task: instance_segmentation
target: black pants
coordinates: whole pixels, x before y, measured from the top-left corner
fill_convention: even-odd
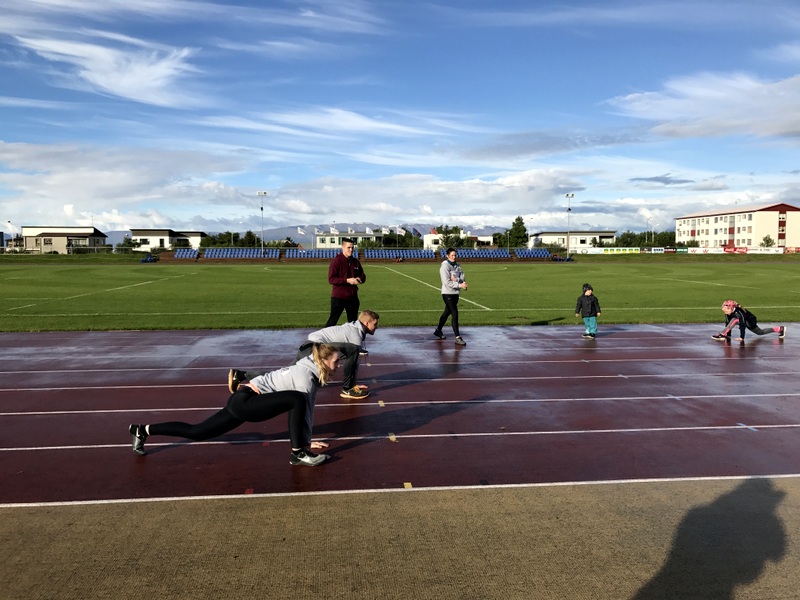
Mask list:
[[[225,407],[201,423],[193,424],[182,422],[167,422],[148,425],[150,435],[163,435],[186,438],[195,441],[199,441],[217,437],[233,430],[245,422],[263,422],[288,411],[290,441],[293,448],[301,448],[306,414],[306,397],[299,391],[284,391],[265,394],[259,394],[246,386],[241,386],[229,399]]]
[[[331,310],[330,315],[325,327],[330,327],[337,324],[342,312],[346,311],[347,318],[347,322],[351,322],[357,320],[359,312],[360,302],[358,296],[356,295],[349,299],[331,297]]]
[[[445,305],[445,309],[440,317],[437,330],[441,331],[447,321],[448,317],[452,317],[452,328],[455,335],[460,337],[458,319],[458,308],[459,294],[441,294]]]
[[[348,343],[331,343],[338,351],[340,355],[340,362],[343,372],[343,388],[347,390],[351,389],[357,382],[360,346]],[[298,350],[293,364],[312,353],[313,343],[306,341]],[[254,374],[249,371],[246,374],[249,379]]]

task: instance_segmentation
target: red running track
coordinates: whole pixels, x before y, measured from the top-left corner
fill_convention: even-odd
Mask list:
[[[214,441],[197,443],[150,437],[144,458],[131,453],[128,423],[173,420],[200,421],[227,401],[226,376],[229,367],[277,368],[290,362],[306,331],[165,331],[0,334],[0,504],[111,500],[388,489],[408,487],[502,485],[623,480],[800,474],[800,343],[771,336],[749,338],[745,345],[714,342],[710,325],[602,326],[595,341],[581,339],[582,327],[502,327],[466,328],[466,348],[432,338],[430,328],[379,329],[360,368],[360,382],[370,385],[371,397],[361,401],[341,400],[337,381],[318,392],[314,437],[330,440],[332,460],[317,468],[291,467],[285,417],[243,427]]]

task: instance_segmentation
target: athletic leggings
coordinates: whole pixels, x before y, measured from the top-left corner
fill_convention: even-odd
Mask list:
[[[447,321],[448,317],[452,316],[451,324],[455,336],[459,336],[458,311],[457,307],[459,299],[459,294],[442,294],[445,306],[445,308],[439,320],[437,330],[441,331]]]
[[[246,386],[240,386],[239,390],[231,395],[226,406],[201,423],[193,424],[182,422],[168,422],[152,424],[148,427],[150,435],[163,435],[186,438],[195,441],[210,439],[234,430],[245,422],[263,422],[288,411],[289,431],[292,447],[296,449],[303,447],[303,435],[306,411],[306,398],[303,393],[293,390],[259,394]]]

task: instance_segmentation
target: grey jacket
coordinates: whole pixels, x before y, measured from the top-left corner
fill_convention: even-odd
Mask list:
[[[312,356],[306,356],[292,366],[282,368],[256,377],[250,380],[250,384],[256,387],[260,393],[267,394],[271,392],[296,390],[304,394],[306,398],[306,405],[305,426],[303,434],[303,445],[307,446],[311,441],[313,422],[313,416],[316,392],[320,385],[318,377],[319,370]]]
[[[328,327],[308,334],[308,342],[331,344],[340,344],[347,343],[362,346],[365,338],[366,332],[360,321],[355,321],[344,324]]]
[[[464,274],[459,264],[452,265],[446,260],[441,263],[440,270],[440,276],[442,284],[442,294],[459,294],[460,292],[459,284],[464,283]]]

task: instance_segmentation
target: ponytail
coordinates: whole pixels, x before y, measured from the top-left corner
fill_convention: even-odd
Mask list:
[[[318,369],[318,377],[321,386],[325,386],[332,371],[325,364],[323,361],[327,360],[335,354],[339,354],[338,350],[333,346],[328,344],[314,343],[312,350],[312,358]]]

